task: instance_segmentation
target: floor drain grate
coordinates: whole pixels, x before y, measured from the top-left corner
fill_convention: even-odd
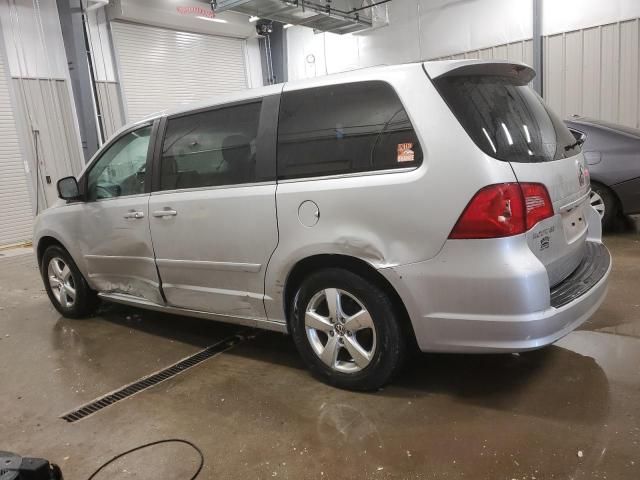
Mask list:
[[[112,392],[105,395],[68,413],[61,415],[61,418],[70,423],[75,422],[95,413],[104,408],[160,383],[208,359],[233,347],[248,337],[245,332],[234,335],[204,349],[172,365]]]

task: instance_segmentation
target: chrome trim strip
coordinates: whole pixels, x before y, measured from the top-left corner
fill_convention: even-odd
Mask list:
[[[249,263],[229,262],[202,261],[188,260],[157,259],[156,260],[158,267],[173,267],[186,268],[205,269],[227,271],[234,271],[252,273],[256,273],[260,271],[262,264]]]

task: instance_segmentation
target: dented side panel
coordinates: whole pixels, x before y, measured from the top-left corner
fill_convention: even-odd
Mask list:
[[[160,292],[159,282],[149,228],[148,194],[117,198],[84,204],[84,210],[80,224],[82,257],[87,269],[87,279],[97,291],[112,293],[123,293],[158,303],[163,302]],[[143,218],[125,218],[126,214],[131,211],[142,212]]]
[[[507,163],[495,161],[486,156],[473,144],[433,86],[420,65],[405,65],[376,71],[375,79],[370,72],[350,72],[349,81],[368,80],[382,80],[390,84],[399,96],[418,136],[424,155],[423,163],[419,168],[374,172],[328,177],[287,180],[278,182],[276,198],[279,235],[279,243],[266,271],[265,305],[269,320],[285,322],[283,293],[287,276],[296,263],[305,258],[320,254],[341,254],[361,259],[378,269],[424,261],[434,257],[442,248],[451,230],[470,198],[481,188],[489,184],[515,181],[514,174]],[[308,201],[317,204],[318,223],[310,227],[307,221],[301,221],[299,213],[301,205]],[[335,78],[336,83],[344,82],[344,78]],[[286,90],[302,86],[284,86]],[[326,78],[321,84],[330,83]]]
[[[38,216],[36,222],[34,244],[37,245],[43,237],[53,237],[67,249],[90,286],[97,291],[126,294],[158,303],[162,302],[149,229],[148,216],[148,194],[102,200],[96,202],[67,204],[61,201]],[[131,211],[142,212],[143,218],[125,218],[126,214]]]

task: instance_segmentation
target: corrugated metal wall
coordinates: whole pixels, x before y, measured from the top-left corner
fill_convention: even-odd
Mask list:
[[[6,123],[0,136],[0,150],[11,148],[14,139],[19,148],[12,155],[20,155],[20,160],[15,160],[14,178],[9,178],[3,171],[0,177],[0,197],[7,192],[12,203],[0,202],[4,214],[0,226],[3,234],[9,231],[10,235],[0,235],[0,244],[30,239],[32,235],[33,212],[43,210],[57,200],[56,183],[59,178],[78,173],[83,164],[79,133],[68,72],[68,68],[59,18],[55,0],[13,0],[9,2],[0,2],[0,56],[6,62],[0,77],[4,83],[2,93],[9,92],[13,117],[13,126],[7,128]],[[17,218],[24,219],[22,225],[17,222]]]
[[[13,78],[14,91],[18,93],[17,127],[25,148],[31,158],[36,159],[36,150],[34,128],[38,130],[37,157],[39,168],[37,184],[41,187],[38,200],[38,210],[41,211],[54,203],[58,198],[56,184],[59,179],[79,172],[84,164],[81,152],[77,147],[79,143],[78,131],[74,122],[74,118],[67,80],[53,79]]]
[[[531,39],[507,44],[476,50],[466,52],[450,56],[439,58],[442,59],[506,59],[531,64],[533,61],[533,48]]]
[[[112,21],[111,26],[124,96],[127,122],[139,120],[151,114],[165,109],[198,101],[214,95],[241,90],[247,88],[245,41],[233,38],[177,31],[168,29]]]
[[[32,235],[32,221],[33,217],[25,168],[25,163],[22,158],[16,127],[16,122],[13,112],[9,88],[8,73],[0,54],[0,208],[2,212],[0,223],[0,245],[15,243],[30,239]]]
[[[545,99],[552,108],[564,117],[583,115],[634,127],[640,127],[640,77],[639,73],[640,53],[640,18],[616,23],[548,36],[543,39],[545,59],[543,77]],[[532,49],[531,40],[478,50],[442,58],[474,58],[518,60],[532,64]]]
[[[639,81],[638,70],[640,50],[639,45],[639,19],[632,20],[545,37],[545,95],[550,105],[564,116],[580,114],[635,127],[639,127]]]
[[[121,111],[119,85],[115,82],[96,81],[96,87],[100,112],[100,117],[104,131],[105,139],[107,139],[124,124],[124,119]]]

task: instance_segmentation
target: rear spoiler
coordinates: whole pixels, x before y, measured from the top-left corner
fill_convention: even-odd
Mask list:
[[[514,62],[497,60],[487,61],[469,59],[467,60],[456,60],[446,61],[424,62],[423,65],[425,71],[431,79],[446,77],[479,75],[500,76],[505,76],[517,79],[520,85],[526,85],[535,77],[536,73],[531,67],[525,64]]]

